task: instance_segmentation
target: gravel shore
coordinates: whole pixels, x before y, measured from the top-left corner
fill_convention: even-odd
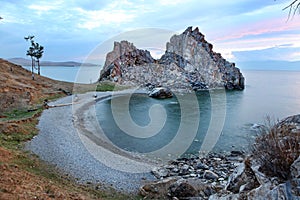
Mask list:
[[[111,96],[109,92],[90,93],[82,94],[75,97],[69,96],[58,100],[50,104],[50,106],[54,105],[58,106],[45,110],[42,114],[38,125],[39,133],[36,137],[26,144],[26,148],[34,153],[44,160],[54,165],[65,173],[79,180],[79,182],[90,182],[96,184],[104,184],[125,192],[137,192],[139,187],[148,181],[155,180],[154,176],[150,172],[155,164],[148,162],[134,155],[132,155],[115,147],[112,143],[105,138],[104,134],[96,134],[102,136],[104,138],[91,134],[96,131],[101,133],[101,129],[97,124],[95,116],[95,102],[100,101]],[[95,99],[94,94],[98,94]]]

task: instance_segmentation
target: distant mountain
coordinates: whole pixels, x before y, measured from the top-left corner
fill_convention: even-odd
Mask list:
[[[70,67],[79,66],[97,66],[97,65],[89,63],[83,63],[71,61],[61,62],[45,61],[41,61],[40,64],[42,66],[66,66]],[[13,63],[24,66],[31,66],[31,60],[22,58],[11,58],[7,60]]]
[[[277,61],[271,60],[269,61],[250,61],[240,62],[236,62],[236,65],[243,70],[287,70],[296,71],[300,70],[300,61]]]

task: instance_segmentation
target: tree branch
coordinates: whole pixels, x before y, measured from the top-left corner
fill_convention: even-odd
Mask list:
[[[288,20],[293,12],[293,17],[296,13],[298,9],[299,11],[300,5],[300,0],[296,0],[292,1],[289,5],[282,9],[284,10],[289,9]]]

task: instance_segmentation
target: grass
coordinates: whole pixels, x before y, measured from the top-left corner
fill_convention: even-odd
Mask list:
[[[10,112],[7,112],[3,113],[4,118],[1,118],[0,121],[17,120],[15,121],[19,120],[31,118],[36,115],[42,112],[43,109],[40,107],[41,108],[31,109],[33,111],[31,111],[27,109],[22,109],[20,110],[16,109]]]
[[[270,118],[268,118],[265,127],[260,130],[260,133],[255,142],[252,148],[252,153],[255,159],[258,160],[260,165],[261,165],[260,170],[270,177],[278,177],[283,180],[288,180],[290,177],[290,167],[293,163],[300,155],[300,132],[292,132],[294,127],[291,125],[286,125],[286,124],[279,126],[271,122]]]
[[[125,86],[113,83],[114,82],[105,81],[103,82],[98,83],[96,87],[96,91],[100,92],[111,91],[116,91],[128,89],[132,88],[129,86]]]

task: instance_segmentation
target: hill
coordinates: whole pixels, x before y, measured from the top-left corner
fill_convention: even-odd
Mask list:
[[[66,66],[70,67],[79,66],[97,66],[97,65],[90,63],[83,63],[71,61],[60,62],[46,61],[41,61],[40,64],[42,66]],[[7,60],[15,64],[25,66],[31,66],[31,60],[22,58],[11,58]]]
[[[43,99],[59,95],[63,95],[65,91],[71,92],[73,88],[73,83],[69,83],[65,82],[57,81],[41,76],[36,75],[34,80],[32,80],[30,71],[24,69],[19,65],[14,64],[0,58],[0,79],[1,83],[0,88],[0,113],[14,109],[23,109],[32,106],[37,103],[41,103]]]
[[[38,118],[42,110],[42,106],[43,100],[57,98],[63,96],[72,91],[74,83],[57,81],[41,76],[36,75],[34,80],[31,79],[31,73],[20,66],[9,62],[0,58],[0,199],[57,199],[61,200],[66,199],[104,199],[101,197],[112,197],[109,199],[129,199],[125,196],[118,197],[119,193],[110,192],[106,193],[101,190],[94,189],[90,186],[75,184],[72,178],[59,172],[53,167],[41,161],[37,157],[23,151],[24,142],[28,141],[38,133],[36,126],[38,122]],[[95,85],[81,85],[75,85],[83,90],[87,90],[87,87],[95,88]]]

